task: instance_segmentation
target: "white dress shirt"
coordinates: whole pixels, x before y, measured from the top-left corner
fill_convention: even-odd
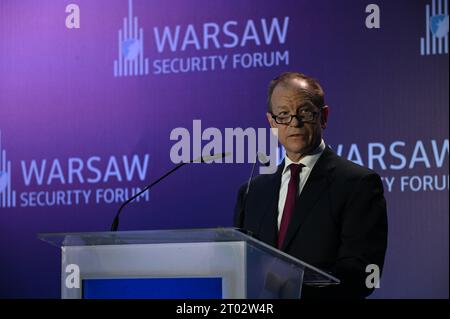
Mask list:
[[[304,166],[301,171],[299,180],[298,195],[301,193],[312,170],[317,161],[323,152],[325,148],[325,144],[323,140],[322,140],[320,145],[309,155],[307,155],[298,162],[294,162],[289,159],[287,155],[285,157],[285,163],[283,171],[281,178],[281,182],[279,194],[278,211],[278,229],[279,229],[281,222],[286,199],[288,190],[288,186],[291,175],[289,167],[290,164],[303,164]]]

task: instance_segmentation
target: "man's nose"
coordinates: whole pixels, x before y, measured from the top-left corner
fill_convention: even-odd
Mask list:
[[[293,116],[291,123],[290,122],[289,126],[294,127],[303,127],[303,122],[300,120],[299,119],[298,115],[294,117]]]

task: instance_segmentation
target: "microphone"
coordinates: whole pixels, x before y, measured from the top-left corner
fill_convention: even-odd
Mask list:
[[[120,207],[114,218],[110,231],[117,231],[119,224],[119,217],[123,208],[129,203],[141,195],[149,189],[177,170],[183,166],[187,164],[194,163],[204,163],[212,161],[216,159],[223,158],[228,156],[232,153],[229,152],[225,153],[220,153],[212,155],[205,156],[201,156],[194,160],[187,162],[183,162],[179,164],[162,176],[155,181],[150,184],[146,186],[139,192],[134,195],[125,201]]]
[[[245,209],[247,197],[249,192],[251,183],[253,178],[255,168],[258,161],[263,165],[265,166],[269,166],[270,162],[266,156],[266,155],[260,152],[257,152],[257,157],[254,163],[253,163],[250,176],[248,180],[246,190],[243,197],[241,209],[238,216],[238,223],[237,225],[242,232],[252,235],[249,231],[243,229],[245,218]]]
[[[257,152],[258,159],[260,163],[264,166],[266,166],[266,167],[270,165],[270,161],[265,154],[261,152]]]

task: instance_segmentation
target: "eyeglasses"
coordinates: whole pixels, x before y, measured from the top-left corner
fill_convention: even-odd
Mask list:
[[[316,117],[320,112],[317,112],[309,110],[300,110],[299,114],[293,115],[288,114],[287,112],[283,112],[278,115],[272,115],[272,117],[275,121],[275,122],[279,124],[288,125],[292,122],[293,118],[294,118],[298,119],[296,120],[303,123],[308,122],[312,122],[314,121]]]

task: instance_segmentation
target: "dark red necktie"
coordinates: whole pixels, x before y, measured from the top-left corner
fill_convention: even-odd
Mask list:
[[[278,237],[278,249],[281,249],[285,238],[290,220],[293,213],[296,198],[298,193],[299,181],[299,175],[304,164],[290,164],[289,166],[291,173],[290,179],[289,181],[287,194],[283,211],[282,219],[280,225]]]

